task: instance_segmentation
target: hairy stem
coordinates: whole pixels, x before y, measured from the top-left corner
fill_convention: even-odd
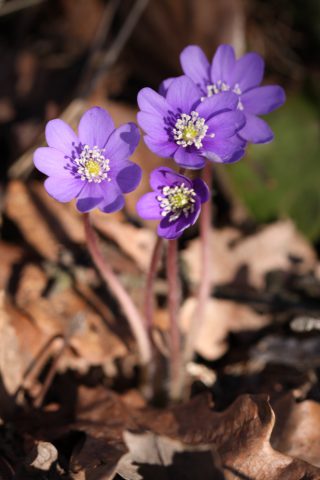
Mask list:
[[[179,390],[180,362],[180,334],[178,322],[178,311],[180,300],[180,286],[178,274],[178,255],[177,240],[168,240],[167,263],[168,291],[169,321],[170,319],[170,351],[171,355],[170,368],[170,395],[172,400],[176,399],[179,394]]]
[[[94,263],[96,267],[107,286],[115,296],[127,318],[130,327],[137,344],[139,352],[141,364],[146,365],[150,362],[152,357],[151,346],[141,315],[132,301],[132,300],[120,282],[108,263],[106,263],[103,256],[95,233],[92,227],[88,212],[84,216],[84,225],[88,248]]]
[[[197,302],[186,340],[184,355],[184,361],[186,365],[191,360],[194,354],[197,338],[202,325],[205,313],[205,309],[207,301],[210,297],[211,285],[210,238],[210,233],[212,210],[211,199],[203,204],[200,216],[201,257],[201,263],[200,282],[197,297]],[[203,171],[203,179],[207,184],[211,192],[212,178],[212,165],[207,161]]]
[[[144,304],[145,310],[145,317],[146,327],[149,334],[151,336],[153,324],[154,310],[154,284],[157,272],[158,267],[162,252],[163,242],[163,238],[157,236],[157,239],[153,249],[152,255],[146,281],[145,292],[145,300]]]

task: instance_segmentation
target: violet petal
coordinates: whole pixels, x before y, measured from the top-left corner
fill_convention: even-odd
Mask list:
[[[251,88],[258,86],[261,82],[263,77],[264,71],[264,62],[261,56],[253,52],[250,52],[241,57],[236,63],[230,78],[230,82],[232,86],[238,84],[242,92],[242,93]]]
[[[190,169],[199,169],[204,167],[205,163],[205,159],[202,155],[201,152],[189,151],[187,148],[179,147],[174,154],[174,159],[178,165],[179,164],[182,167]]]
[[[136,209],[141,218],[148,220],[159,220],[162,218],[161,213],[160,204],[157,199],[158,193],[153,192],[149,192],[141,197],[138,201],[136,205]]]
[[[114,172],[114,176],[122,192],[123,193],[127,193],[131,192],[136,189],[140,182],[141,181],[142,173],[140,166],[130,161],[126,161],[121,164],[121,168],[118,173]]]
[[[70,176],[70,171],[71,165],[68,169],[68,163],[69,161],[64,153],[53,148],[49,147],[39,147],[34,153],[33,161],[37,169],[48,176],[59,177],[64,178]]]
[[[240,129],[245,125],[246,119],[243,113],[239,111],[231,111],[227,112],[219,113],[206,122],[210,129],[209,131],[213,133],[220,138],[228,138],[232,136]]]
[[[210,193],[209,188],[205,182],[200,178],[196,178],[192,183],[193,183],[193,187],[201,202],[202,203],[207,202],[210,197]]]
[[[226,82],[228,84],[231,76],[232,70],[235,64],[235,56],[234,49],[229,45],[220,45],[217,50],[213,58],[211,69],[211,79],[213,83],[220,81]]]
[[[112,169],[112,162],[117,162],[121,160],[127,159],[133,152],[137,145],[139,141],[140,135],[138,128],[134,123],[127,123],[116,129],[112,132],[104,149],[104,156],[110,160],[110,166]]]
[[[157,142],[162,142],[168,140],[168,134],[164,122],[163,117],[158,116],[145,112],[138,112],[137,117],[138,122],[140,126],[144,131],[146,133],[152,137],[156,139]]]
[[[246,113],[246,123],[244,127],[239,132],[240,137],[249,142],[254,143],[267,143],[274,139],[274,135],[271,129],[265,121],[258,117],[252,114]]]
[[[165,167],[161,167],[152,171],[150,175],[150,185],[155,191],[160,187],[173,185],[176,182],[184,182],[187,186],[192,187],[192,182],[184,176],[178,173],[170,168]]]
[[[166,115],[170,107],[168,103],[164,97],[150,88],[147,87],[142,89],[138,94],[137,100],[140,110],[146,112],[150,113],[154,115],[162,116]]]
[[[191,79],[185,76],[181,76],[174,79],[171,83],[168,89],[166,98],[171,107],[172,106],[174,110],[180,113],[185,113],[189,114],[191,110],[195,108],[195,106],[200,100],[201,92],[199,89]]]
[[[285,94],[284,90],[279,86],[275,86],[272,85],[268,86],[264,86],[255,88],[248,91],[241,96],[241,101],[245,111],[253,114],[258,115],[267,114],[279,107],[285,102]]]
[[[112,213],[121,209],[124,205],[124,198],[122,193],[118,185],[113,181],[109,182],[105,181],[99,184],[101,191],[103,195],[103,199],[98,206],[99,209],[105,213]]]
[[[61,177],[50,177],[45,180],[44,185],[46,190],[48,194],[58,201],[65,203],[70,201],[78,196],[84,186],[84,182],[77,178],[71,177],[62,181],[61,182]]]
[[[160,156],[165,158],[173,156],[178,147],[174,142],[167,141],[163,142],[158,142],[154,140],[154,139],[147,135],[145,136],[144,137],[144,141],[148,148],[154,153]]]
[[[110,135],[114,129],[114,123],[111,117],[107,111],[102,108],[98,107],[93,107],[86,111],[81,118],[79,123],[78,132],[79,138],[82,144],[92,147],[96,146],[101,149],[104,147]]]
[[[96,207],[103,199],[103,195],[97,183],[91,182],[84,182],[85,184],[78,197],[76,205],[77,209],[82,213],[88,212]]]
[[[195,45],[192,45],[187,47],[181,52],[180,57],[180,61],[183,71],[187,76],[193,80],[193,82],[203,89],[205,90],[205,87],[209,80],[209,74],[210,66],[208,61],[204,53],[200,47]]]
[[[71,156],[71,154],[79,145],[79,139],[70,126],[60,119],[55,119],[48,122],[46,126],[45,132],[46,140],[49,146],[58,150],[64,153],[69,156]]]
[[[207,98],[202,102],[198,105],[196,109],[201,117],[208,118],[214,114],[225,111],[230,110],[235,110],[237,106],[238,102],[238,97],[235,93],[231,92],[223,92],[218,94],[217,94]]]

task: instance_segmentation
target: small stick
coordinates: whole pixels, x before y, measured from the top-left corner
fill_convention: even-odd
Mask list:
[[[67,338],[61,338],[62,344],[59,350],[53,360],[48,373],[42,386],[39,394],[36,398],[34,402],[34,407],[38,408],[42,406],[44,399],[52,383],[54,377],[57,372],[58,364],[60,360],[67,348],[69,343]]]
[[[152,357],[151,346],[142,318],[139,312],[126,291],[111,268],[108,263],[106,263],[97,240],[96,234],[92,227],[88,213],[83,214],[85,231],[87,241],[87,245],[92,258],[95,265],[106,284],[110,289],[120,304],[127,319],[133,335],[136,340],[139,352],[141,364],[146,366],[150,362]]]

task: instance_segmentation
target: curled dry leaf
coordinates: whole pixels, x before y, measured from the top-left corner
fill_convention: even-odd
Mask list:
[[[34,447],[27,457],[25,463],[29,466],[39,470],[45,471],[49,471],[53,463],[57,461],[58,457],[58,452],[56,448],[52,443],[42,441],[38,441]]]
[[[272,270],[278,270],[293,271],[297,273],[305,273],[316,268],[316,253],[309,244],[297,230],[290,220],[277,222],[264,228],[256,233],[244,238],[239,231],[233,228],[227,228],[220,230],[212,230],[211,235],[211,267],[212,283],[221,284],[232,282],[240,268],[246,267],[248,271],[248,283],[257,288],[263,288],[265,284],[265,275]],[[193,240],[183,254],[191,281],[196,285],[200,282],[200,265],[198,260],[200,253],[200,239]]]
[[[279,452],[272,448],[270,440],[275,421],[274,414],[265,396],[257,396],[245,395],[238,398],[229,408],[222,412],[215,412],[211,410],[207,398],[203,396],[196,397],[184,406],[174,407],[165,412],[159,412],[157,416],[145,414],[141,422],[151,430],[161,435],[167,435],[173,438],[177,438],[185,443],[193,445],[208,444],[212,445],[220,456],[226,478],[232,480],[247,478],[258,480],[300,480],[304,478],[315,480],[320,479],[320,470],[305,462]]]
[[[274,431],[272,433],[271,442],[274,448],[284,453],[293,457],[299,458],[315,466],[320,467],[320,404],[311,400],[307,400],[297,403],[290,393],[274,403],[273,407],[276,415],[276,422]]]

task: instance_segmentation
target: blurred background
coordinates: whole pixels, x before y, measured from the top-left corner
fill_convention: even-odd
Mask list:
[[[134,110],[139,89],[145,86],[156,88],[164,78],[180,74],[179,54],[186,45],[194,43],[200,45],[211,58],[220,42],[232,43],[239,56],[246,51],[256,51],[264,57],[266,64],[265,83],[279,83],[287,91],[287,103],[280,109],[267,117],[275,133],[275,140],[271,144],[251,146],[244,160],[234,165],[215,169],[225,196],[220,202],[227,204],[230,200],[238,206],[233,211],[234,219],[250,218],[255,222],[268,222],[278,218],[291,217],[300,229],[320,249],[320,167],[319,124],[320,74],[319,61],[320,39],[320,1],[314,0],[148,0],[1,0],[0,5],[0,130],[1,152],[1,196],[10,179],[26,180],[37,175],[32,168],[32,150],[43,141],[44,124],[50,119],[63,115],[71,121],[83,107],[83,100],[95,104],[110,100],[113,105],[128,105]]]

